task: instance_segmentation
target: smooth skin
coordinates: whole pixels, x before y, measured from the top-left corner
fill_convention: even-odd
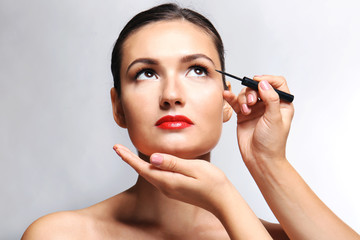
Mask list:
[[[292,104],[282,103],[270,85],[283,91],[289,92],[284,78],[273,76],[260,76],[254,79],[261,81],[259,93],[246,88],[237,96],[230,91],[223,91],[221,75],[215,72],[215,68],[220,68],[219,58],[211,38],[195,25],[185,21],[171,21],[149,24],[134,33],[127,39],[121,69],[121,83],[122,89],[120,97],[115,89],[111,90],[114,118],[118,125],[127,129],[132,142],[139,152],[139,157],[120,144],[115,145],[114,149],[124,161],[131,165],[139,174],[138,182],[130,189],[111,198],[85,209],[50,214],[35,221],[24,233],[22,240],[44,239],[231,239],[288,239],[281,227],[258,219],[222,171],[210,163],[210,152],[220,138],[222,123],[228,121],[233,108],[238,118],[237,131],[240,151],[247,166],[272,210],[289,237],[293,239],[358,239],[359,236],[334,215],[311,191],[287,161],[285,155],[285,146],[294,110]],[[153,125],[161,116],[181,114],[190,118],[195,123],[191,127],[175,132],[166,132]],[[206,66],[208,73],[194,70],[194,65]],[[152,70],[145,73],[139,71],[144,68]]]

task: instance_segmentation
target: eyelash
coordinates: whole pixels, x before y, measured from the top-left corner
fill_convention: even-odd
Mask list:
[[[209,69],[208,67],[203,65],[195,64],[196,65],[192,65],[189,69],[194,69],[198,68],[202,70],[206,76],[209,74]]]
[[[198,64],[195,64],[189,67],[189,71],[188,72],[191,70],[193,70],[197,68],[202,70],[206,76],[209,74],[209,68],[206,66]],[[138,79],[139,76],[145,72],[149,71],[150,72],[156,75],[156,73],[153,69],[149,68],[143,68],[136,72],[135,76],[134,77],[135,80]]]
[[[156,74],[156,73],[153,69],[149,68],[143,68],[138,71],[136,73],[134,77],[134,80],[138,79],[139,76],[145,72],[149,71],[150,72],[154,74]]]

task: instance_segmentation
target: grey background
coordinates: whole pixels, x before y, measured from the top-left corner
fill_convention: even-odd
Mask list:
[[[112,46],[122,27],[135,13],[164,1],[66,0],[61,1],[49,0],[45,1],[1,0],[0,5],[0,222],[0,239],[18,239],[29,224],[40,216],[56,211],[76,209],[89,206],[129,188],[136,179],[136,173],[114,154],[112,147],[115,143],[122,143],[134,150],[125,130],[118,127],[113,120],[109,93],[112,83],[110,68],[110,57]],[[359,69],[360,18],[358,1],[315,1],[311,0],[295,1],[278,0],[234,1],[189,1],[180,1],[182,6],[191,7],[207,16],[214,24],[225,41],[227,70],[237,75],[272,74],[285,76],[295,97],[295,115],[288,143],[287,157],[312,188],[329,207],[356,231],[360,232],[359,160],[359,112],[360,92]],[[222,138],[217,148],[213,151],[213,162],[223,170],[236,186],[259,217],[276,222],[241,160],[237,146],[235,134],[235,117],[225,125]],[[241,89],[239,83],[232,81],[234,92]]]

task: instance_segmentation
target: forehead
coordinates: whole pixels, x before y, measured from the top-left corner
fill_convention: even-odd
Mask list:
[[[129,36],[124,43],[123,48],[123,63],[122,67],[124,67],[137,58],[141,57],[145,57],[169,60],[179,58],[184,55],[197,54],[201,53],[206,55],[212,59],[217,67],[220,67],[220,60],[212,37],[202,28],[185,20],[176,20],[172,21],[161,21],[149,24],[142,27]]]

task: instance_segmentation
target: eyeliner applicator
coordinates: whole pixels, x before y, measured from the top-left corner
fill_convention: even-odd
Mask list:
[[[215,69],[215,71],[238,80],[241,81],[242,85],[246,86],[252,89],[257,91],[259,82],[255,81],[252,79],[245,77],[241,78],[230,74],[222,71],[218,70]],[[293,101],[294,97],[295,96],[277,89],[274,89],[278,94],[280,98],[281,99],[283,100],[291,103]]]

